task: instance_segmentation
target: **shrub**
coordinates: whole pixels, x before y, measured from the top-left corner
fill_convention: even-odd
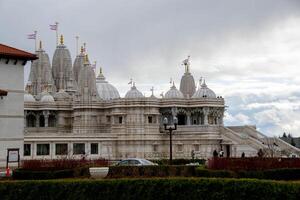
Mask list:
[[[216,158],[210,159],[208,163],[208,169],[227,170],[239,171],[244,170],[262,170],[271,169],[292,168],[300,168],[300,158],[263,158],[254,157],[250,158]]]
[[[204,159],[173,159],[172,162],[173,165],[185,165],[189,163],[197,163],[202,164],[204,165],[206,160]],[[169,159],[161,159],[157,160],[151,160],[151,161],[160,165],[169,165]]]
[[[69,169],[73,169],[78,167],[89,166],[93,167],[98,166],[96,167],[108,166],[109,164],[108,160],[102,159],[88,160],[80,159],[82,160],[74,159],[56,159],[46,160],[39,159],[41,160],[23,160],[21,165],[23,169],[36,170],[34,171],[41,170],[43,171],[48,170],[56,170]]]
[[[84,177],[88,177],[90,176],[88,167],[80,167],[72,169],[54,170],[43,170],[45,171],[40,170],[36,170],[20,169],[16,169],[14,170],[12,175],[13,179],[20,180],[37,180],[52,179],[67,178]]]
[[[186,177],[195,176],[195,166],[185,166],[167,165],[164,165],[160,166],[113,166],[109,167],[108,178],[115,178],[136,177],[166,177],[170,176],[174,177],[175,176],[179,176]]]
[[[235,172],[227,170],[211,170],[199,168],[197,168],[196,171],[196,176],[199,177],[211,177],[228,178],[237,178],[237,174]]]
[[[24,200],[39,199],[62,199],[66,200],[73,199],[120,199],[125,200],[130,199],[161,200],[170,199],[175,200],[179,199],[198,200],[211,199],[209,200],[228,199],[233,200],[238,199],[249,200],[247,199],[264,200],[281,200],[283,199],[296,200],[300,199],[300,184],[296,183],[250,180],[224,179],[202,179],[182,178],[180,179],[140,179],[96,180],[81,180],[23,181],[14,181],[0,182],[0,199],[20,199]]]

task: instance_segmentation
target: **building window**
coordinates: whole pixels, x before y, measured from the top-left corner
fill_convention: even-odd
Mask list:
[[[178,152],[182,152],[183,150],[183,145],[182,144],[178,144],[177,146],[177,150]]]
[[[120,124],[122,124],[123,120],[123,118],[122,117],[118,117],[119,123]]]
[[[37,155],[50,155],[50,144],[37,144]]]
[[[157,152],[158,150],[158,146],[159,145],[155,144],[153,146],[153,152]]]
[[[98,154],[98,143],[91,143],[91,154]]]
[[[74,143],[73,146],[73,154],[76,155],[81,154],[85,154],[85,144],[83,143]]]
[[[148,123],[153,123],[153,119],[152,116],[148,116]]]
[[[24,156],[30,156],[31,154],[31,144],[24,144]]]
[[[194,147],[194,151],[200,151],[200,145],[199,144],[195,144]]]
[[[55,154],[58,155],[67,155],[68,153],[68,144],[64,143],[65,144],[56,144],[55,147]]]
[[[106,120],[108,124],[109,123],[111,122],[111,117],[110,116],[106,116]]]

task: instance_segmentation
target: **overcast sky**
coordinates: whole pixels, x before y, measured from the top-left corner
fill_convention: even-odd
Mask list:
[[[44,48],[49,54],[51,60],[55,47],[55,32],[49,29],[49,24],[59,21],[59,32],[65,36],[65,43],[71,52],[73,60],[76,54],[76,34],[80,37],[80,43],[86,42],[90,60],[97,60],[98,68],[102,65],[104,74],[110,83],[114,84],[123,96],[129,88],[129,78],[133,78],[139,90],[150,96],[150,88],[154,86],[156,96],[168,90],[171,76],[178,87],[184,69],[180,64],[187,56],[191,55],[191,71],[197,81],[202,76],[206,78],[208,86],[215,91],[217,95],[225,97],[227,107],[225,125],[256,125],[259,130],[268,135],[281,135],[284,131],[295,136],[300,136],[300,32],[300,0],[228,0],[224,1],[216,0],[117,0],[63,0],[0,0],[0,43],[6,44],[30,51],[34,51],[34,41],[26,38],[27,34],[38,31],[38,38],[42,40]],[[30,65],[25,66],[25,82],[27,81]]]

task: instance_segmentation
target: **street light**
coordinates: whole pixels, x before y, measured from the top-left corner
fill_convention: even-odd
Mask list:
[[[169,159],[170,159],[169,163],[171,166],[172,162],[172,132],[173,130],[177,130],[177,127],[178,121],[177,117],[174,117],[173,120],[174,126],[170,125],[172,126],[167,127],[168,123],[168,120],[166,116],[163,121],[164,127],[164,129],[169,131],[170,143],[170,155]]]

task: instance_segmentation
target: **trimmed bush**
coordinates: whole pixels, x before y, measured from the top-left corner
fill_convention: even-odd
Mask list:
[[[196,171],[196,176],[199,177],[210,177],[227,178],[236,178],[238,177],[236,173],[232,171],[226,170],[212,170],[197,168]]]
[[[234,171],[249,170],[253,171],[258,170],[276,169],[289,168],[300,168],[300,158],[261,158],[255,157],[249,158],[251,157],[247,158],[215,158],[209,159],[208,163],[208,167],[209,169],[222,170],[230,170]]]
[[[228,178],[253,178],[258,179],[281,180],[300,180],[300,169],[278,169],[259,171],[241,171],[237,172],[228,170],[216,170],[204,169],[200,167],[192,166],[180,166],[170,165],[172,166],[165,165],[160,166],[114,166],[110,167],[107,178],[135,178],[140,177],[144,178],[155,177],[205,177]]]
[[[198,200],[228,200],[248,200],[252,199],[259,200],[281,200],[283,199],[296,200],[300,199],[300,183],[294,183],[267,181],[232,179],[204,179],[182,178],[180,179],[140,179],[96,180],[59,180],[37,181],[14,181],[0,182],[0,199],[16,199],[28,200],[35,199],[67,200],[82,199],[86,200],[93,199],[129,200],[133,199],[154,200],[163,200],[170,199],[175,200],[179,199]]]
[[[176,177],[174,176],[188,177],[195,176],[195,166],[186,166],[166,165],[162,165],[160,166],[113,166],[109,167],[108,178],[121,178],[132,177],[130,178],[137,177],[169,177],[167,176]]]
[[[206,160],[204,159],[173,159],[172,162],[173,165],[185,165],[191,163],[199,163],[200,165],[204,165]],[[169,159],[161,159],[157,160],[151,160],[151,161],[160,165],[169,165]]]
[[[240,178],[253,178],[262,179],[281,180],[300,180],[300,170],[299,168],[293,169],[289,169],[289,168],[287,169],[276,169],[260,171],[241,171],[237,172],[237,176]]]
[[[40,171],[51,170],[57,170],[72,169],[80,167],[88,166],[91,167],[104,167],[109,165],[109,161],[104,159],[92,159],[94,160],[88,159],[60,159],[53,159],[49,160],[43,159],[35,159],[33,160],[23,160],[21,165],[23,169],[27,169],[37,171],[42,170]]]
[[[12,175],[13,179],[20,180],[39,180],[52,179],[67,178],[84,177],[88,177],[90,176],[88,167],[80,167],[78,168],[71,169],[57,170],[47,170],[41,171],[43,170],[37,170],[17,169],[14,170]]]

